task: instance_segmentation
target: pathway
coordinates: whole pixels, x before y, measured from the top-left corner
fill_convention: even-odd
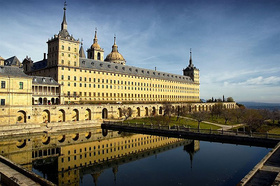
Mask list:
[[[244,124],[227,125],[214,123],[213,122],[203,121],[205,123],[217,126],[223,128],[221,129],[220,130],[224,129],[222,130],[229,130],[233,128],[233,127],[237,127],[244,126]],[[195,121],[197,120],[189,117],[178,116],[181,118],[187,119],[190,120]]]

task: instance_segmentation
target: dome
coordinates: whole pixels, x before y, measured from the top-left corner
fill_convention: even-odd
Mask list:
[[[91,46],[91,48],[97,49],[101,49],[100,45],[96,42],[97,43],[93,43]]]
[[[112,51],[111,53],[107,55],[105,61],[113,62],[118,63],[125,62],[125,60],[123,56],[118,52],[116,52]]]
[[[112,52],[106,56],[105,62],[106,61],[116,63],[123,64],[127,63],[126,62],[124,58],[118,51],[118,46],[116,44],[116,37],[114,37],[114,45],[112,47]]]

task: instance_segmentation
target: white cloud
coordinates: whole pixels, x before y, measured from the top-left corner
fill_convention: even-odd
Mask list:
[[[244,82],[234,83],[237,85],[276,85],[280,84],[280,77],[274,76],[272,76],[265,78],[262,76],[258,76],[260,77],[252,78],[251,78]]]

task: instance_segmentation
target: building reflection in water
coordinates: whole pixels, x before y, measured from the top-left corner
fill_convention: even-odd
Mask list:
[[[118,168],[119,166],[139,159],[158,154],[159,153],[180,146],[184,146],[184,150],[190,154],[191,161],[195,152],[199,150],[199,142],[189,140],[147,135],[121,133],[110,131],[105,138],[102,134],[101,129],[95,128],[96,129],[79,130],[68,133],[59,132],[55,133],[46,132],[39,135],[31,135],[12,137],[8,137],[0,140],[1,154],[16,163],[21,165],[27,169],[32,170],[56,184],[61,185],[79,185],[79,182],[83,180],[83,175],[92,175],[92,181],[97,186],[98,178],[105,169],[111,168],[114,174],[114,180],[116,183]]]

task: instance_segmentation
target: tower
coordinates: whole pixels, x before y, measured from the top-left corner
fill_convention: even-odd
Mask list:
[[[87,51],[87,55],[88,59],[92,59],[102,61],[104,60],[104,51],[100,46],[98,43],[97,34],[97,28],[95,31],[95,35],[93,40],[93,44],[91,46]]]
[[[74,66],[78,67],[79,65],[79,40],[74,39],[72,35],[70,37],[70,35],[67,29],[66,14],[66,3],[65,1],[63,10],[64,10],[63,20],[61,24],[61,29],[58,34],[53,37],[47,41],[48,45],[48,58],[47,65],[48,67],[61,66]]]
[[[118,51],[118,46],[116,44],[116,35],[114,38],[114,44],[113,44],[111,53],[107,55],[105,61],[110,62],[116,63],[120,64],[125,65],[126,62],[124,58]]]
[[[183,69],[183,74],[184,76],[188,76],[195,82],[193,83],[199,84],[199,69],[198,69],[193,65],[192,60],[192,52],[190,48],[190,53],[189,66],[188,64],[187,68]]]

